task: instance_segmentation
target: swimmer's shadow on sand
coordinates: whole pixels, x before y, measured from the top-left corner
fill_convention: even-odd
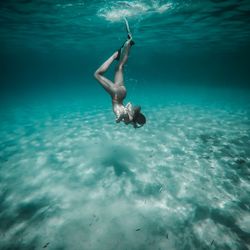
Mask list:
[[[116,176],[119,177],[123,175],[126,175],[131,177],[134,176],[133,172],[131,171],[129,167],[134,164],[136,163],[134,152],[126,147],[114,145],[107,148],[106,149],[102,158],[101,163],[102,166],[107,168],[108,167],[112,167]]]

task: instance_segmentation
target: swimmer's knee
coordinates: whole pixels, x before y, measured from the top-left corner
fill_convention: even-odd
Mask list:
[[[101,72],[97,70],[94,72],[94,78],[98,80],[100,78],[101,74]]]
[[[96,80],[100,79],[99,78],[99,75],[96,71],[93,75]]]

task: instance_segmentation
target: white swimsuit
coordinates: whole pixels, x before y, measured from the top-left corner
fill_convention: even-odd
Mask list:
[[[119,122],[123,120],[123,121],[128,122],[132,121],[133,120],[134,112],[132,104],[130,102],[125,106],[116,106],[115,109],[116,118],[116,122]]]

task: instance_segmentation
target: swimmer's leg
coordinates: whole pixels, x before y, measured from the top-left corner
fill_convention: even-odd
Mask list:
[[[126,63],[128,59],[128,54],[129,56],[130,49],[133,44],[132,42],[132,38],[125,42],[121,57],[119,62],[117,66],[116,67],[115,75],[114,79],[114,83],[119,85],[122,86],[124,85],[124,79],[123,75],[124,71],[124,66]]]
[[[128,22],[125,16],[124,18],[125,25],[126,27],[127,35],[127,39],[130,40],[130,44],[132,45],[136,44],[135,43],[132,38],[132,34],[130,30]],[[126,42],[118,49],[118,55],[116,59],[117,60],[119,61],[120,59],[120,55],[122,54],[122,50]]]
[[[109,67],[112,63],[117,57],[118,56],[118,52],[117,51],[109,58],[95,71],[94,76],[107,92],[112,96],[114,93],[114,83],[110,80],[103,76],[103,74],[107,71]]]

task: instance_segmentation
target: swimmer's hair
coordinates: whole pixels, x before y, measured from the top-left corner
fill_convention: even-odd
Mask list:
[[[142,126],[146,123],[146,117],[139,111],[141,111],[141,107],[139,106],[135,106],[134,109],[134,115],[133,122],[134,122]]]
[[[139,113],[136,118],[136,122],[140,125],[144,125],[146,122],[146,117],[141,113]]]

